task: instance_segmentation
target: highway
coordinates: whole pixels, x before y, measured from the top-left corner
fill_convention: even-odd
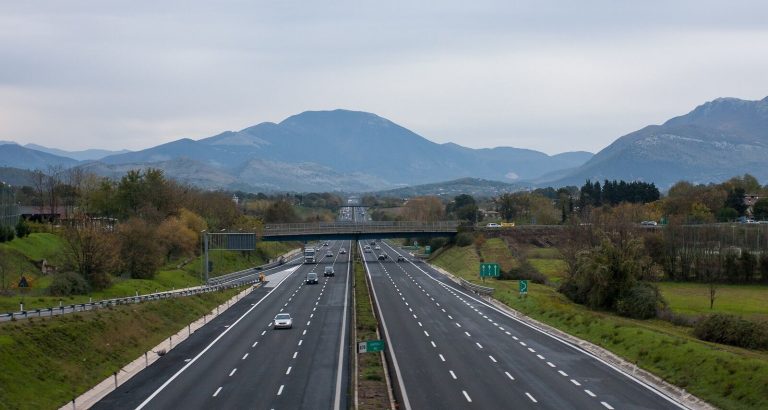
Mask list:
[[[424,263],[396,262],[397,254],[407,254],[381,242],[382,249],[363,254],[384,324],[388,345],[394,358],[396,374],[393,378],[403,392],[402,409],[526,408],[567,409],[666,409],[681,408],[666,398],[583,351],[517,321],[470,294]],[[384,261],[377,260],[377,255],[385,251],[390,257]]]
[[[318,251],[319,264],[285,264],[283,270],[269,275],[267,286],[257,289],[136,376],[99,402],[94,408],[111,409],[164,409],[173,408],[196,409],[220,408],[315,409],[340,409],[348,407],[350,302],[349,253],[339,254],[340,247],[350,250],[351,242],[332,242]],[[272,319],[279,312],[289,312],[293,319],[293,329],[272,329]],[[304,280],[308,272],[318,272],[319,284],[307,285]],[[324,266],[334,265],[335,277],[323,277]],[[332,257],[324,257],[326,251],[332,252]]]

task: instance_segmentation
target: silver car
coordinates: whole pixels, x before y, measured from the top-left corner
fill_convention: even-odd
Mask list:
[[[280,313],[275,316],[274,321],[274,329],[285,328],[292,328],[292,319],[289,313]]]

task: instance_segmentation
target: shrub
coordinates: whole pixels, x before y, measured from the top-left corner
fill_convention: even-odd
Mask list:
[[[522,260],[519,266],[513,268],[507,272],[501,272],[500,279],[505,280],[529,280],[538,284],[546,284],[547,280],[546,276],[541,273],[532,265],[526,260]]]
[[[438,237],[437,238],[433,238],[429,241],[429,245],[431,248],[431,252],[435,252],[438,249],[444,246],[449,242],[446,238]]]
[[[31,230],[29,226],[25,220],[20,218],[15,228],[16,234],[19,238],[23,238],[27,236],[31,233]]]
[[[638,282],[628,289],[617,302],[616,310],[618,314],[627,317],[638,319],[648,319],[656,317],[658,312],[667,305],[656,285],[646,282]]]
[[[8,226],[0,226],[0,242],[6,242],[10,241],[14,239],[15,235],[14,229]]]
[[[768,348],[768,323],[764,322],[756,322],[744,319],[738,316],[725,314],[715,314],[706,317],[698,321],[694,329],[694,335],[699,339],[712,342],[753,349],[764,349]]]
[[[54,275],[53,280],[49,288],[49,293],[53,296],[68,296],[88,293],[89,289],[88,284],[81,274],[73,272],[64,272],[62,273],[58,273]]]
[[[456,237],[456,245],[460,247],[465,247],[470,245],[474,243],[474,238],[472,234],[467,232],[461,232],[463,233],[459,233]]]

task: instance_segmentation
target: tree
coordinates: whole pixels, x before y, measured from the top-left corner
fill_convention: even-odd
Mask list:
[[[66,244],[65,254],[68,267],[81,274],[93,289],[102,289],[110,283],[108,273],[115,267],[117,259],[116,242],[113,234],[92,223],[84,218],[77,218],[73,224],[64,229],[64,237]]]
[[[512,193],[505,193],[500,196],[496,201],[497,202],[498,210],[501,214],[504,221],[512,221],[515,217],[517,212],[515,204],[515,199]]]
[[[478,216],[479,210],[475,200],[471,195],[463,194],[455,197],[453,204],[450,205],[450,210],[455,214],[457,219],[460,220],[468,221],[474,224],[478,221]]]
[[[724,206],[732,208],[738,212],[739,216],[744,216],[747,206],[744,202],[745,192],[744,188],[736,187],[729,192]]]
[[[416,197],[409,200],[404,207],[403,214],[406,220],[413,221],[432,222],[441,220],[444,216],[444,208],[442,203],[439,198],[430,196],[426,196],[422,197]]]
[[[133,278],[144,279],[150,279],[154,276],[162,261],[162,250],[158,243],[158,238],[156,230],[142,219],[136,218],[132,218],[118,227],[118,236],[120,243],[120,268],[121,272],[128,274]]]
[[[265,212],[264,219],[265,223],[291,223],[298,222],[299,218],[292,204],[284,200],[280,200],[272,203]]]
[[[183,257],[193,255],[197,247],[198,239],[198,233],[189,228],[180,218],[174,217],[170,217],[161,223],[157,230],[157,236],[158,242],[163,249],[166,260],[169,261],[175,257]]]
[[[760,198],[753,206],[753,215],[755,219],[762,220],[768,220],[768,198]]]

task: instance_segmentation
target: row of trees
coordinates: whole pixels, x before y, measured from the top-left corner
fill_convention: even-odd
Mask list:
[[[597,182],[593,183],[588,179],[585,184],[580,188],[580,195],[579,202],[581,207],[588,206],[598,207],[605,204],[610,205],[616,205],[623,202],[634,203],[647,203],[655,201],[660,198],[660,193],[657,187],[652,183],[648,183],[636,181],[632,182],[620,181],[612,180],[614,181],[605,180],[602,186]]]

